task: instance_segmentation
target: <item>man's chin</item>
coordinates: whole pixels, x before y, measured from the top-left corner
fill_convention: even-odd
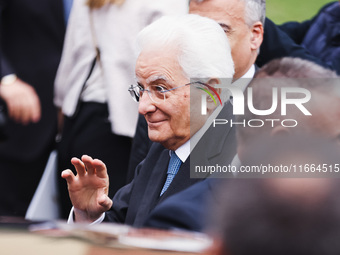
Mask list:
[[[148,135],[150,140],[154,142],[157,142],[162,143],[160,142],[164,141],[164,136],[162,140],[162,138],[161,134],[162,134],[161,132],[154,130],[150,130],[150,127],[148,130]]]

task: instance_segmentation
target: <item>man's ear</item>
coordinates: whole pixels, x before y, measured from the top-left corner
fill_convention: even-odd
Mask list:
[[[218,78],[210,78],[207,83],[209,85],[215,88],[215,89],[220,96],[221,92],[221,88],[216,88],[217,83],[218,84],[221,84],[221,80]]]
[[[251,49],[256,50],[258,50],[260,47],[262,43],[263,39],[264,29],[262,24],[259,20],[258,22],[256,22],[252,25],[251,30],[252,35],[251,36]]]
[[[212,86],[215,86],[216,84],[220,84],[221,82],[219,78],[210,78],[206,83]]]
[[[218,78],[210,78],[206,83],[215,89],[215,90],[217,94],[213,93],[212,94],[217,104],[216,106],[214,102],[210,97],[208,97],[207,102],[208,102],[207,107],[208,112],[213,111],[219,104],[220,106],[220,101],[218,97],[219,96],[220,98],[222,90],[221,88],[216,88],[217,83],[218,84],[221,84],[221,80]],[[213,92],[212,90],[211,92]]]

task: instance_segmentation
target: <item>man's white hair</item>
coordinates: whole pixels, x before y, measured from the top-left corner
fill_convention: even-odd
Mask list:
[[[178,16],[164,16],[145,28],[139,33],[137,38],[138,52],[138,56],[142,51],[150,49],[160,49],[164,50],[173,49],[178,49],[178,58],[179,64],[182,68],[185,75],[188,79],[193,78],[232,78],[234,73],[234,67],[232,59],[230,46],[227,38],[222,28],[216,22],[211,19],[192,14]]]
[[[251,26],[256,22],[260,21],[263,25],[265,24],[266,8],[266,1],[264,0],[240,0],[245,2],[245,21],[249,27],[250,26]]]

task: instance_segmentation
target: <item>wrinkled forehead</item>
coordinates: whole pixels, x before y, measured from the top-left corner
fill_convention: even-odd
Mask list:
[[[240,20],[244,22],[245,20],[245,2],[242,0],[204,0],[206,1],[191,0],[190,3],[189,13],[196,14],[213,19],[219,23],[225,19],[236,19]]]
[[[177,82],[176,79],[183,76],[183,72],[178,60],[178,52],[176,49],[152,48],[142,50],[140,54],[137,59],[136,64],[135,72],[137,80],[142,81],[146,85],[151,84],[157,81],[161,81],[169,84],[170,85]]]

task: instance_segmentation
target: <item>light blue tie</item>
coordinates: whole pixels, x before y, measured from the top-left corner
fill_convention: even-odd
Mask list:
[[[167,178],[162,190],[160,194],[161,197],[166,190],[167,190],[171,183],[178,171],[180,167],[182,162],[179,157],[178,157],[174,151],[171,151],[171,156],[168,167],[167,174]]]

